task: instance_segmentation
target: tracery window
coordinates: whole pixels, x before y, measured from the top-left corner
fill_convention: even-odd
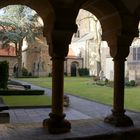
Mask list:
[[[140,59],[140,47],[136,47],[138,48],[133,48],[133,60],[135,61],[139,61]]]

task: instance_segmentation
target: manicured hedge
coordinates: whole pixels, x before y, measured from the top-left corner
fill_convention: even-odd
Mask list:
[[[79,68],[78,71],[80,76],[89,76],[89,69],[85,68]]]
[[[0,64],[0,89],[6,89],[7,88],[7,84],[9,75],[9,63],[6,61],[1,61]]]
[[[9,95],[7,96],[12,95],[43,95],[44,94],[44,90],[0,90],[0,95],[5,96],[6,96]]]

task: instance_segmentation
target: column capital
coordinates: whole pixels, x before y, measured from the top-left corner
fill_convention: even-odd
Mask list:
[[[77,30],[75,29],[77,26],[78,25],[74,26],[76,25],[74,24],[70,26],[67,25],[66,27],[62,27],[66,25],[62,24],[60,27],[60,25],[56,25],[52,31],[51,36],[51,43],[49,45],[49,53],[51,57],[58,58],[66,57],[68,53],[69,44],[71,43],[71,39],[73,35],[73,33]]]
[[[133,38],[130,34],[130,36],[125,34],[121,34],[120,36],[119,34],[116,38],[116,42],[115,40],[116,43],[112,45],[114,46],[110,46],[110,52],[111,56],[115,59],[113,60],[124,60],[124,62],[126,58],[129,54],[129,49],[131,44],[133,40]]]

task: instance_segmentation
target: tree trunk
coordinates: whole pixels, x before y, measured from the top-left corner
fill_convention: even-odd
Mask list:
[[[19,40],[19,44],[18,57],[18,76],[17,74],[18,77],[22,76],[22,51],[23,39],[20,41]]]

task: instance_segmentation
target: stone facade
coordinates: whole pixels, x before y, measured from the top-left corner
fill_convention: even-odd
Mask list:
[[[72,41],[70,45],[76,52],[77,56],[79,56],[80,55],[83,59],[83,66],[84,68],[88,68],[90,72],[90,75],[94,75],[99,76],[101,70],[102,72],[103,70],[103,76],[112,81],[114,80],[114,68],[113,59],[110,54],[110,49],[107,42],[102,40],[102,31],[100,23],[96,17],[92,14],[89,12],[85,10],[80,10],[76,20],[78,27],[77,33],[73,35]],[[138,38],[134,40],[131,47],[130,54],[127,60],[129,61],[125,62],[125,77],[128,78],[130,79],[128,80],[135,80],[140,81],[140,74],[138,71],[139,65],[140,67],[140,62],[135,60],[134,62],[133,59],[132,52],[132,48],[136,48],[140,47],[140,38],[139,40]],[[140,53],[140,51],[136,53]]]
[[[27,43],[24,39],[24,42],[22,48],[26,48],[22,50],[22,67],[26,68],[30,74],[31,73],[34,76],[47,76],[51,73],[52,69],[51,71],[52,66],[50,58],[48,51],[48,46],[46,40],[43,36],[43,35],[38,36],[40,37],[36,37],[35,41],[31,44],[27,44]],[[17,67],[18,67],[18,63],[15,49],[14,44],[10,44],[9,47],[2,49],[4,48],[0,48],[0,61],[4,61],[5,60],[9,62],[9,74],[10,76],[14,75],[14,66]]]
[[[113,81],[114,79],[114,71],[113,67],[114,69],[113,59],[110,55],[109,49],[108,45],[106,41],[102,41],[102,44],[100,50],[101,48],[101,67],[103,72],[103,76],[109,80]]]
[[[72,41],[70,46],[76,50],[77,51],[77,55],[80,55],[83,59],[83,67],[89,69],[90,75],[99,75],[99,73],[101,69],[101,57],[100,53],[101,37],[101,26],[99,22],[95,16],[89,12],[85,10],[80,10],[78,15],[77,18],[76,22],[78,26],[78,30],[76,34],[73,35]]]
[[[71,47],[69,48],[69,52],[66,58],[65,57],[64,66],[64,74],[66,74],[68,76],[78,76],[79,75],[78,70],[79,68],[83,68],[83,58],[79,56],[76,56]]]
[[[8,44],[10,45],[6,48],[2,48],[1,46],[2,44],[0,41],[0,61],[5,61],[9,62],[9,76],[12,76],[13,74],[14,67],[17,63],[17,60],[15,48],[12,44]]]
[[[28,72],[32,73],[33,76],[48,76],[51,72],[51,68],[52,66],[50,58],[48,51],[48,46],[46,40],[43,36],[38,36],[40,37],[36,37],[35,41],[31,44],[27,45],[29,46],[24,50],[23,49],[22,58],[23,56],[22,61],[23,67],[25,67],[28,71]]]
[[[134,80],[138,83],[140,84],[140,70],[139,72],[140,66],[140,37],[136,37],[138,38],[134,38],[134,40],[131,45],[130,48],[130,53],[127,59],[128,71],[127,69],[128,74],[127,76],[129,80]]]

